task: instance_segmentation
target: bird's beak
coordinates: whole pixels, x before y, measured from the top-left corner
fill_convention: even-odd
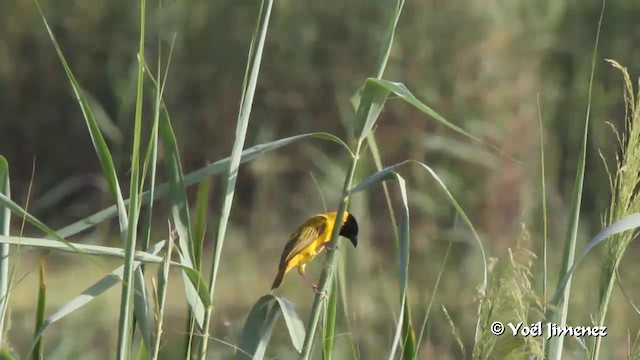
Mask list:
[[[356,246],[357,247],[358,240],[357,237],[352,237],[354,238],[350,238],[350,240],[352,243],[355,249]]]

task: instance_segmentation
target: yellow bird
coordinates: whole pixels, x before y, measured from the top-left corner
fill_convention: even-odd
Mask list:
[[[272,286],[272,291],[279,287],[286,273],[292,269],[297,267],[298,272],[309,285],[317,292],[317,286],[306,276],[305,271],[306,264],[308,263],[327,246],[328,246],[336,219],[337,212],[328,212],[330,213],[316,215],[310,218],[297,229],[291,236],[282,253],[277,275]],[[352,215],[345,211],[339,235],[346,237],[351,241],[354,247],[357,247],[358,224],[356,220]]]

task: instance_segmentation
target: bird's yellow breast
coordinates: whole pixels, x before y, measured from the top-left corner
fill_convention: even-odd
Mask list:
[[[318,249],[326,242],[330,240],[331,231],[327,231],[326,234],[317,237],[310,246],[307,247],[297,254],[288,262],[286,272],[293,268],[306,265],[309,262],[319,253]]]

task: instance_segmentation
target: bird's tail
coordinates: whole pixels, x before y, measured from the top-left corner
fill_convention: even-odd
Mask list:
[[[277,288],[279,287],[283,280],[284,274],[285,276],[286,269],[282,268],[284,269],[279,269],[279,270],[273,283],[271,289],[272,291]]]

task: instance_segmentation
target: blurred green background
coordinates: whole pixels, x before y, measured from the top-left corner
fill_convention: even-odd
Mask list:
[[[540,0],[536,1],[407,0],[384,79],[403,82],[416,96],[451,121],[505,152],[508,156],[459,137],[422,114],[395,100],[387,104],[375,132],[385,165],[409,158],[426,162],[440,174],[475,224],[491,256],[500,257],[521,238],[523,224],[529,234],[525,246],[540,254],[541,226],[539,107],[544,127],[552,270],[558,266],[586,111],[589,74],[601,2],[592,0]],[[24,205],[35,165],[29,211],[55,229],[111,205],[82,115],[32,0],[1,0],[0,5],[0,153],[10,161],[12,197]],[[274,7],[246,145],[313,131],[327,131],[346,139],[353,112],[349,99],[366,77],[373,76],[396,1],[277,0]],[[146,54],[153,65],[161,52],[164,63],[174,31],[176,38],[165,97],[181,151],[184,171],[189,172],[229,155],[233,141],[244,68],[259,2],[244,0],[166,2],[161,9],[149,3]],[[335,144],[312,141],[288,147],[241,168],[219,285],[223,294],[215,303],[213,336],[222,341],[212,345],[220,355],[234,351],[222,342],[237,344],[239,331],[252,304],[269,289],[284,242],[295,225],[324,208],[313,177],[317,179],[330,209],[335,205],[348,159]],[[129,1],[42,1],[45,14],[78,81],[88,93],[122,179],[127,179],[135,98],[138,7]],[[455,240],[429,325],[423,353],[439,359],[462,356],[439,305],[444,303],[468,346],[472,343],[480,269],[479,254],[470,235],[424,172],[404,170],[410,187],[412,206],[411,298],[416,323],[423,318],[448,241]],[[640,1],[617,0],[607,3],[597,59],[581,230],[583,243],[601,227],[600,219],[610,199],[609,186],[599,149],[612,167],[618,147],[608,121],[623,129],[622,76],[603,60],[611,57],[628,67],[634,80],[640,73]],[[394,248],[383,191],[356,196],[352,209],[362,224],[361,248],[347,250],[352,305],[348,318],[354,331],[343,335],[358,342],[364,358],[371,358],[391,340],[396,299],[383,289],[395,286]],[[108,357],[115,344],[118,293],[115,289],[85,312],[52,327],[47,345],[61,359],[70,351],[87,355],[92,347]],[[36,302],[37,260],[41,254],[25,251],[19,266],[20,280],[11,299],[12,321],[9,337],[14,347],[26,351]],[[103,275],[93,264],[72,256],[47,255],[50,309],[59,306]],[[569,323],[587,325],[596,305],[598,258],[592,255],[578,272]],[[635,334],[640,322],[626,300],[616,293],[610,311],[610,334],[603,344],[613,358],[624,355],[613,350],[627,347],[627,333]],[[304,318],[313,296],[301,280],[289,275],[281,292],[299,305]],[[639,252],[633,244],[620,270],[630,296],[640,297],[640,281],[628,275],[640,270],[632,260]],[[72,240],[118,245],[115,221]],[[174,282],[171,320],[182,330],[185,303],[182,289]],[[213,178],[212,219],[216,217],[221,191]],[[166,217],[157,213],[157,239],[166,235]],[[286,359],[292,348],[283,340],[273,351]],[[179,346],[178,339],[167,342],[166,355]],[[369,160],[359,174],[361,178],[374,170]],[[536,261],[534,277],[540,281],[540,265]],[[69,334],[77,334],[69,346],[64,344]],[[310,271],[317,277],[318,263]]]

